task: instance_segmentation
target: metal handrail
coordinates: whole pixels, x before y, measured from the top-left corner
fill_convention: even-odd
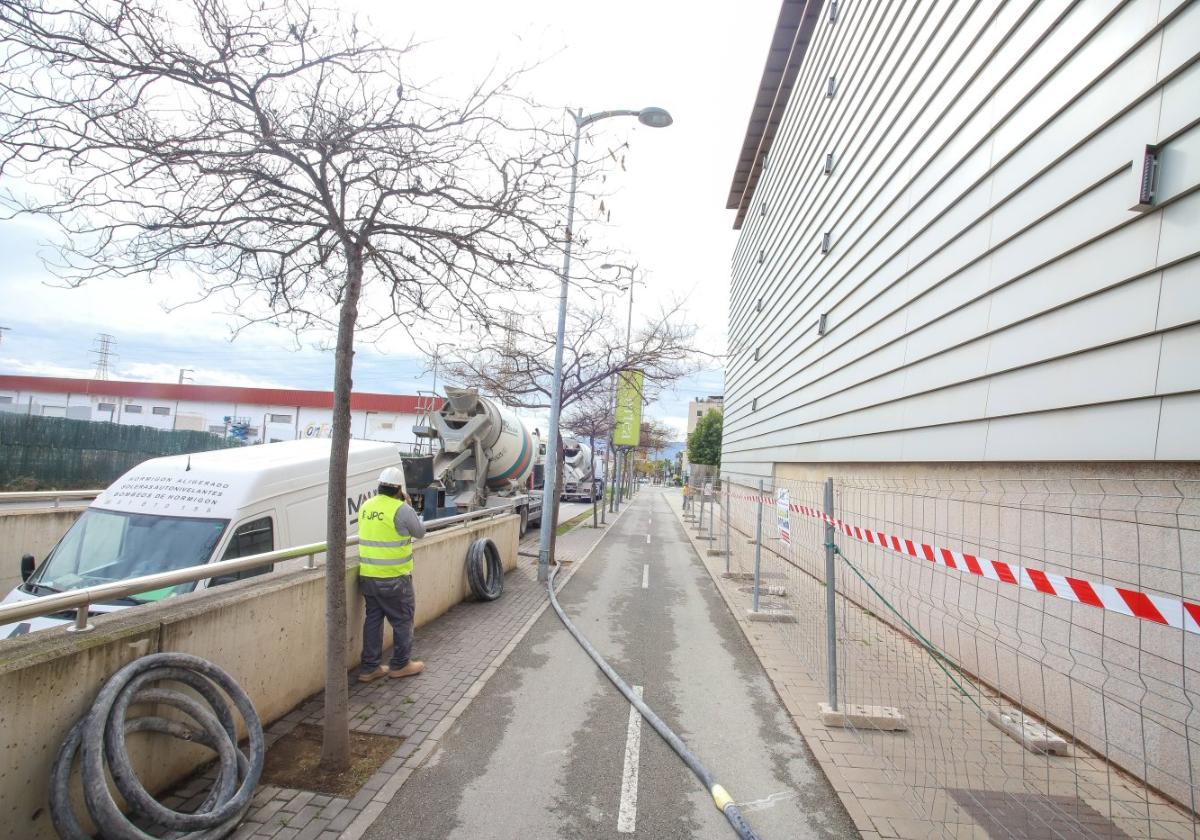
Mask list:
[[[308,557],[306,569],[316,568],[316,555],[326,551],[327,543],[321,542],[232,559],[213,562],[38,597],[29,601],[0,605],[0,625],[76,609],[75,624],[68,629],[74,632],[85,632],[94,628],[88,621],[90,605],[127,597],[171,586],[247,571],[287,560]],[[513,511],[514,503],[432,520],[425,523],[427,533],[478,519],[492,518]],[[347,538],[347,547],[358,545],[358,535]]]
[[[11,502],[21,502],[50,501],[54,502],[53,507],[58,507],[61,500],[76,499],[80,500],[96,498],[103,493],[103,489],[90,490],[36,491],[0,492],[0,505]]]

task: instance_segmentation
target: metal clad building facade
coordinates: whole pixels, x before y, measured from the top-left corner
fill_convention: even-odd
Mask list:
[[[733,257],[722,471],[732,478],[734,500],[788,489],[792,504],[821,507],[824,478],[833,476],[835,514],[857,527],[1034,570],[1129,590],[1137,598],[1200,603],[1200,0],[929,0],[784,0],[728,201],[742,233]],[[1200,633],[1046,596],[1040,588],[956,573],[915,554],[839,539],[839,549],[876,588],[867,593],[838,565],[837,590],[906,634],[914,627],[972,678],[1193,810],[1200,801],[1200,735],[1195,728]],[[772,505],[762,543],[765,560],[798,593],[825,575],[821,538],[781,540]],[[903,675],[888,670],[885,679],[853,683],[846,701],[918,706],[927,696],[902,693]],[[734,502],[734,528],[754,534],[755,502]],[[876,595],[912,622],[902,629]],[[796,514],[788,526],[803,536],[804,518]],[[798,594],[788,606],[806,620]]]
[[[730,201],[742,230],[733,261],[724,463],[730,470],[769,475],[776,463],[1180,461],[1200,458],[1200,68],[1200,3],[1166,1],[880,2],[786,3],[759,99],[774,109],[756,108]],[[1151,208],[1136,211],[1144,147],[1157,146],[1156,193]]]

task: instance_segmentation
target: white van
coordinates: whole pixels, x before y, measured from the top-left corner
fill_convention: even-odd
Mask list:
[[[275,443],[153,459],[134,467],[96,498],[43,561],[3,602],[7,604],[65,591],[227,559],[325,541],[327,484],[330,440],[313,439]],[[402,465],[396,444],[351,440],[349,456],[346,507],[350,535],[357,532],[357,508],[377,492],[379,473],[387,467]],[[252,571],[157,590],[115,602],[91,605],[94,613],[108,612],[275,570],[302,567],[304,558]],[[73,613],[40,618],[0,627],[0,640],[71,621]]]

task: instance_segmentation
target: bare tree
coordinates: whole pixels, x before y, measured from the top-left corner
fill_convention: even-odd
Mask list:
[[[652,400],[659,391],[699,369],[706,355],[695,346],[696,327],[686,321],[680,304],[665,308],[637,329],[626,343],[624,324],[618,324],[607,301],[596,305],[578,307],[569,311],[564,343],[562,393],[562,408],[564,412],[578,400],[610,392],[614,376],[628,370],[642,370],[645,375],[643,402]],[[519,408],[542,409],[550,406],[556,326],[552,323],[554,314],[527,313],[485,326],[443,358],[449,377],[477,388]]]
[[[398,327],[410,331],[448,318],[489,319],[493,291],[535,289],[532,271],[554,262],[547,253],[562,246],[559,218],[565,141],[554,120],[539,125],[537,111],[512,93],[514,75],[492,78],[456,101],[436,96],[401,70],[411,48],[394,49],[367,35],[354,18],[314,9],[304,0],[174,0],[0,0],[0,173],[9,186],[2,198],[9,211],[50,216],[61,229],[59,273],[71,283],[133,274],[176,282],[182,270],[197,274],[202,296],[224,293],[240,326],[266,320],[302,331],[336,329],[332,446],[329,469],[326,617],[328,630],[323,763],[334,770],[349,765],[345,592],[346,486],[355,330]]]
[[[666,307],[635,330],[626,341],[624,324],[618,325],[610,303],[604,297],[599,304],[569,310],[564,342],[561,405],[564,417],[581,400],[588,399],[592,410],[611,414],[612,408],[602,408],[618,373],[633,370],[644,371],[643,403],[650,401],[662,389],[698,370],[707,355],[695,346],[696,327],[686,321],[680,304]],[[542,409],[550,407],[556,327],[550,314],[528,313],[481,329],[449,356],[446,367],[449,377],[493,395],[508,404],[525,409]],[[555,492],[553,522],[557,522],[559,493]],[[610,428],[608,449],[612,449]],[[555,556],[552,540],[551,559]]]
[[[587,438],[591,454],[591,468],[594,482],[596,456],[596,440],[608,441],[612,436],[615,419],[612,415],[607,394],[597,390],[593,390],[575,400],[569,413],[563,415],[562,428],[577,436]],[[599,510],[603,503],[604,493],[598,499],[593,492],[593,527],[599,527]],[[610,478],[606,471],[603,483],[605,490],[609,486]]]

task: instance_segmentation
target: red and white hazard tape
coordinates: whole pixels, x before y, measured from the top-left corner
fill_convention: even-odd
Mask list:
[[[981,558],[975,555],[862,528],[829,516],[816,508],[790,503],[790,511],[828,523],[848,537],[916,559],[922,559],[949,569],[1020,587],[1065,600],[1081,603],[1194,633],[1200,634],[1200,604],[1053,573],[996,560]],[[734,498],[775,506],[776,500],[769,496],[733,494]]]

